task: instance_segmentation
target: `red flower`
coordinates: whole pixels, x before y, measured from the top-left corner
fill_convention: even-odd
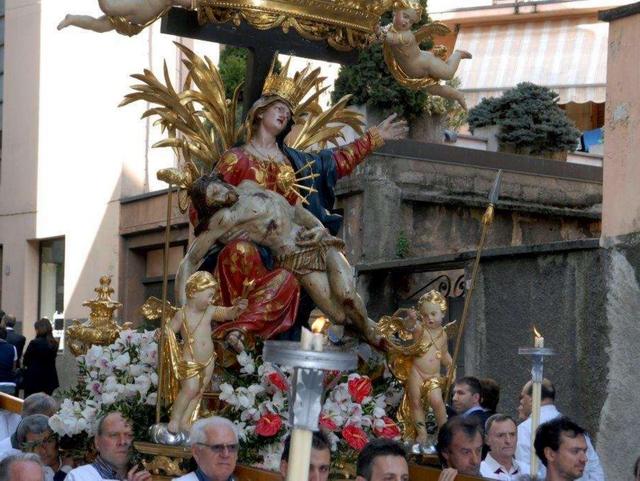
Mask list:
[[[341,433],[347,444],[357,451],[361,451],[365,447],[369,441],[365,432],[360,428],[354,425],[349,425],[342,429]]]
[[[322,413],[319,420],[319,425],[331,431],[333,431],[337,430],[337,425],[333,419],[326,414]]]
[[[371,394],[372,390],[372,386],[371,382],[369,378],[365,376],[361,377],[354,378],[348,381],[348,390],[351,396],[356,403],[361,403],[363,399]]]
[[[327,386],[333,382],[336,378],[341,376],[343,372],[335,370],[330,370],[332,371],[326,371],[324,376],[323,383],[324,386]]]
[[[259,435],[265,437],[272,437],[278,433],[282,426],[282,421],[281,417],[277,414],[273,413],[267,413],[260,418],[256,426],[255,432]]]
[[[276,372],[271,372],[267,377],[270,383],[274,386],[281,391],[287,391],[288,389],[287,381],[285,379],[280,373]]]
[[[382,418],[385,424],[383,428],[374,428],[374,433],[379,437],[390,439],[394,439],[398,438],[401,434],[400,430],[396,423],[389,417],[386,416]]]

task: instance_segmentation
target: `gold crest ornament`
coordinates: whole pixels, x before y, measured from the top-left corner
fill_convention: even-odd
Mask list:
[[[392,7],[394,0],[197,0],[198,19],[200,23],[223,23],[230,22],[239,26],[243,21],[255,28],[261,30],[280,28],[286,33],[293,28],[305,39],[316,41],[325,40],[332,47],[338,50],[347,51],[357,48],[366,48],[372,43],[376,26],[380,20],[380,16]]]
[[[393,6],[394,10],[407,9],[411,9],[416,11],[418,18],[422,18],[424,12],[424,8],[422,4],[419,0],[396,0]]]

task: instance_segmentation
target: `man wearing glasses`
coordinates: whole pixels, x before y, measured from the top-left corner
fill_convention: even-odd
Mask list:
[[[193,456],[198,466],[195,471],[179,478],[175,481],[234,481],[233,473],[235,469],[238,456],[238,439],[234,424],[227,419],[216,416],[198,420],[193,425],[190,432],[190,439]]]
[[[58,439],[49,426],[47,416],[40,414],[33,414],[25,417],[18,426],[17,433],[17,440],[22,451],[37,454],[44,465],[45,481],[63,481],[72,467],[72,462],[61,458],[58,448]]]

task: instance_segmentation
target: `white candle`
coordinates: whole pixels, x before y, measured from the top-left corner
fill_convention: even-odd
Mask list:
[[[301,349],[304,350],[308,351],[312,349],[313,341],[313,333],[304,327],[302,327],[301,338],[300,345],[301,343]]]
[[[534,325],[534,347],[537,348],[544,348],[544,338],[537,330]]]

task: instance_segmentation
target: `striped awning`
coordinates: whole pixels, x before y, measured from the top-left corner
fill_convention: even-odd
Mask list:
[[[592,19],[552,19],[544,21],[486,26],[462,27],[458,35],[455,48],[471,51],[474,59],[461,61],[457,76],[461,80],[460,90],[464,92],[469,107],[473,107],[484,97],[499,96],[506,90],[524,81],[546,86],[559,93],[561,104],[572,102],[582,103],[591,101],[601,103],[605,101],[608,24]]]

